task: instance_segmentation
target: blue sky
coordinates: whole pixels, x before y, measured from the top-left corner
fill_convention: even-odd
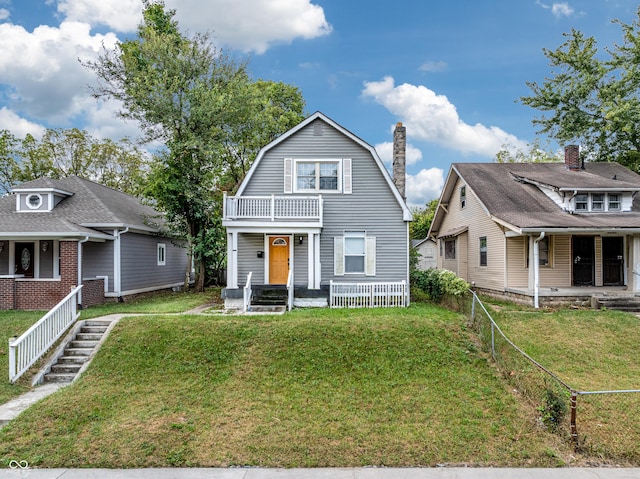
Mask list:
[[[393,126],[400,121],[407,127],[408,161],[407,197],[410,205],[421,205],[438,196],[451,162],[491,161],[503,145],[521,149],[536,138],[532,120],[538,113],[516,101],[531,92],[525,82],[541,81],[551,73],[542,48],[555,49],[564,42],[563,34],[574,28],[596,38],[601,49],[623,39],[619,26],[610,22],[616,18],[630,24],[636,17],[637,3],[629,0],[569,0],[557,3],[541,0],[451,0],[445,1],[305,0],[165,0],[166,6],[177,9],[177,19],[185,32],[209,31],[219,46],[240,56],[249,55],[252,76],[298,85],[305,98],[309,115],[318,109],[367,142],[375,146],[383,160],[389,161]],[[133,34],[141,18],[140,0],[0,0],[0,129],[8,129],[21,138],[28,132],[39,136],[45,128],[82,127],[98,138],[137,138],[137,125],[114,118],[118,105],[93,101],[87,87],[95,79],[77,60],[94,58],[101,48]]]

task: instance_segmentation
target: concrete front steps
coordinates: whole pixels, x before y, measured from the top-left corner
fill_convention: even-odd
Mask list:
[[[73,381],[83,367],[90,359],[111,324],[111,321],[99,320],[85,320],[77,329],[74,336],[67,343],[61,353],[43,376],[42,382],[47,383],[69,383]]]
[[[606,308],[606,309],[623,311],[635,313],[640,313],[640,297],[631,294],[627,295],[602,295],[592,296],[591,303],[593,308],[598,309]]]
[[[288,291],[285,285],[255,285],[253,288],[253,296],[251,300],[251,312],[256,313],[283,313],[287,310]]]

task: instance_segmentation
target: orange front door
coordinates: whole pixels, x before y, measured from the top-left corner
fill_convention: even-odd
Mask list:
[[[290,238],[286,236],[269,237],[269,284],[286,284],[287,282],[289,270],[289,244]]]

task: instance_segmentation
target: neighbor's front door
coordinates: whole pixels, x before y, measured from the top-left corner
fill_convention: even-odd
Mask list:
[[[595,249],[593,236],[572,236],[572,243],[573,265],[573,286],[595,286]]]
[[[15,274],[23,275],[28,278],[34,278],[34,243],[15,243]]]
[[[602,240],[603,262],[603,284],[606,286],[620,286],[624,284],[624,276],[623,272],[624,264],[624,243],[622,237],[603,237]]]
[[[269,284],[286,284],[288,277],[290,260],[289,259],[289,244],[290,238],[287,236],[272,236],[268,238],[269,240]]]

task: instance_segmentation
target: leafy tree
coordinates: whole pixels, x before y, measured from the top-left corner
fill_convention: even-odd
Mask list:
[[[19,169],[18,163],[16,159],[16,148],[18,141],[10,131],[6,130],[0,130],[0,194],[7,191],[15,184],[14,179]]]
[[[495,162],[499,163],[541,163],[562,161],[563,159],[561,155],[548,151],[541,147],[539,139],[535,139],[531,144],[527,145],[526,150],[518,150],[514,151],[505,146],[496,154]]]
[[[638,154],[640,148],[640,43],[640,6],[635,21],[629,25],[617,20],[613,21],[622,27],[623,42],[604,49],[606,57],[602,59],[598,51],[596,40],[574,29],[565,36],[567,41],[554,51],[543,49],[545,56],[549,59],[553,74],[541,85],[535,82],[526,83],[534,91],[532,96],[521,97],[520,101],[547,114],[535,119],[533,123],[541,127],[539,133],[548,134],[562,144],[580,143],[588,159],[600,161],[618,161],[638,171]]]
[[[415,208],[412,210],[413,220],[410,224],[410,239],[422,239],[426,238],[435,214],[438,203],[438,199],[435,199],[427,203],[425,209]]]
[[[258,148],[299,121],[303,105],[300,93],[294,87],[272,82],[252,82],[249,78],[245,62],[237,62],[211,45],[208,34],[195,34],[189,39],[179,31],[174,10],[166,10],[163,2],[146,0],[141,23],[136,38],[119,44],[113,51],[104,50],[98,60],[84,64],[96,73],[102,84],[93,92],[97,98],[115,99],[122,102],[121,117],[138,121],[142,127],[142,141],[160,140],[166,147],[166,151],[159,151],[153,162],[146,191],[155,201],[175,230],[184,233],[191,245],[196,271],[196,290],[203,290],[205,282],[206,264],[212,254],[216,254],[217,261],[224,258],[212,244],[223,246],[226,239],[220,225],[221,201],[219,192],[221,188],[234,189],[249,168]]]

